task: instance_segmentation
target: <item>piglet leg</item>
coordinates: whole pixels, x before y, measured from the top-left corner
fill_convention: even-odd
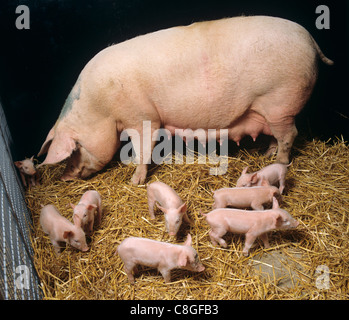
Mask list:
[[[159,267],[159,269],[158,269],[162,276],[163,276],[165,283],[167,283],[171,282],[171,271],[167,268],[163,268]]]
[[[227,247],[227,243],[225,241],[222,237],[226,232],[219,232],[211,230],[209,234],[211,240],[213,245],[217,245],[219,242],[220,246],[221,246],[225,248]]]
[[[245,243],[243,251],[243,255],[246,256],[248,256],[249,249],[250,249],[254,242],[257,237],[253,232],[250,232],[246,233]]]
[[[270,246],[267,233],[263,233],[265,234],[260,235],[260,238],[263,242],[265,248],[270,248]]]
[[[131,284],[134,284],[135,280],[134,282],[133,270],[137,267],[136,266],[134,263],[124,264],[124,269],[126,273]]]
[[[149,212],[151,219],[155,219],[154,208],[155,201],[148,193],[148,202]]]

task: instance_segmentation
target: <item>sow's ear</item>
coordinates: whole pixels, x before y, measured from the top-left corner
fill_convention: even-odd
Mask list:
[[[56,133],[53,138],[50,139],[51,130],[42,148],[44,151],[48,148],[46,160],[41,164],[39,166],[46,164],[54,164],[63,161],[71,155],[73,151],[77,150],[78,147],[76,141],[71,137],[69,133]],[[41,154],[41,150],[39,154]]]

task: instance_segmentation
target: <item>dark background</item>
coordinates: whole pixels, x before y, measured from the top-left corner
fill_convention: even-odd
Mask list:
[[[319,63],[319,78],[311,98],[305,108],[297,118],[297,124],[300,134],[308,138],[318,137],[324,139],[343,135],[344,139],[349,140],[348,130],[349,120],[348,104],[349,50],[349,1],[345,0],[330,1],[292,0],[277,1],[237,0],[224,1],[214,0],[167,0],[87,0],[83,1],[63,0],[36,0],[18,1],[0,0],[0,97],[14,141],[14,156],[17,160],[37,154],[49,130],[53,126],[68,95],[84,65],[97,53],[105,47],[148,32],[179,25],[185,25],[198,21],[209,20],[240,15],[268,15],[282,17],[299,23],[310,32],[326,56],[335,62],[334,67]],[[330,10],[330,30],[318,30],[315,25],[315,21],[318,16],[315,12],[316,6],[326,4]],[[16,6],[26,4],[30,10],[30,30],[18,30],[15,25],[16,18],[20,15],[15,13]]]

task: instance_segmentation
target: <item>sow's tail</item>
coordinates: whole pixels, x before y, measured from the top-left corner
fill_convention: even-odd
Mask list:
[[[334,63],[334,62],[325,56],[316,42],[312,36],[311,38],[312,40],[315,48],[321,60],[328,65],[333,65]]]

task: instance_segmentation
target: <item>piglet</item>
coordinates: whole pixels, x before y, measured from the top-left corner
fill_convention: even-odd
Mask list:
[[[299,222],[293,218],[289,213],[282,209],[280,209],[276,198],[273,198],[273,209],[261,211],[250,211],[235,209],[216,209],[206,214],[202,214],[211,228],[209,235],[214,246],[218,243],[225,248],[228,246],[222,237],[228,232],[243,234],[246,236],[243,253],[246,257],[257,236],[261,238],[266,249],[270,247],[268,239],[267,232],[277,229],[284,229],[295,228],[298,226]]]
[[[237,187],[243,187],[260,186],[263,178],[264,178],[268,181],[270,185],[278,185],[279,187],[280,194],[282,194],[285,187],[285,177],[287,172],[287,168],[289,165],[282,164],[278,163],[274,163],[265,167],[258,171],[253,173],[247,173],[249,167],[245,167],[242,172],[241,175],[237,181]]]
[[[189,233],[184,245],[172,244],[143,238],[131,237],[127,238],[121,242],[117,249],[117,251],[124,264],[124,268],[130,282],[132,285],[134,282],[133,270],[136,274],[137,270],[136,265],[142,265],[158,269],[158,270],[162,275],[166,283],[171,282],[171,269],[182,269],[199,272],[203,272],[205,268],[201,263],[195,249],[191,246],[192,240]]]
[[[19,161],[15,161],[14,163],[19,170],[20,174],[24,187],[30,186],[34,186],[38,184],[38,174],[33,161],[34,157],[33,155],[31,158],[26,158],[25,160]]]
[[[165,214],[165,223],[167,232],[172,236],[176,235],[182,222],[183,217],[186,222],[191,223],[186,213],[187,206],[173,189],[164,183],[157,181],[149,184],[147,188],[148,202],[150,217],[155,220],[154,209],[154,204],[156,203],[158,208]]]
[[[272,203],[273,197],[280,198],[280,193],[278,188],[274,186],[270,186],[268,182],[264,178],[261,186],[250,187],[230,188],[222,188],[214,191],[213,198],[214,200],[213,209],[222,208],[229,206],[236,208],[248,208],[250,207],[255,210],[264,210],[264,204]]]
[[[84,193],[81,198],[78,205],[70,204],[74,211],[73,216],[73,220],[75,225],[82,228],[89,237],[92,233],[94,224],[99,225],[101,221],[102,207],[102,202],[100,194],[94,190],[89,190]]]
[[[89,249],[87,245],[84,231],[79,227],[76,226],[60,214],[54,205],[47,205],[42,207],[40,217],[40,223],[44,232],[49,235],[51,241],[54,247],[56,253],[59,254],[61,248],[60,243],[64,242],[68,243],[79,250],[83,251],[87,251]]]

